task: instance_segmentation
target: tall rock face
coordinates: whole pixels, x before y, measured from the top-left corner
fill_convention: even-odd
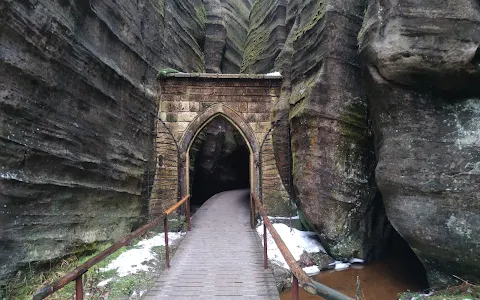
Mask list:
[[[34,262],[40,264],[93,247],[99,242],[114,239],[130,230],[140,222],[145,197],[141,197],[153,145],[153,116],[156,106],[156,76],[158,69],[168,66],[185,71],[203,71],[203,55],[199,43],[203,36],[203,25],[201,19],[195,18],[198,7],[204,4],[200,1],[127,1],[6,1],[0,3],[0,152],[0,280],[10,276],[19,268]]]
[[[370,0],[360,39],[362,55],[364,59],[370,109],[374,125],[378,164],[376,171],[376,181],[383,196],[388,217],[394,227],[410,245],[426,267],[428,278],[432,285],[444,285],[454,280],[453,275],[476,282],[480,280],[480,131],[480,61],[479,57],[480,33],[480,6],[478,1],[469,0],[423,1],[378,1]]]
[[[204,49],[205,55],[205,68],[207,73],[239,73],[240,68],[242,61],[245,41],[247,37],[247,32],[249,25],[249,18],[251,7],[250,0],[205,0],[206,25],[205,32],[205,45]]]
[[[368,120],[367,103],[361,79],[361,71],[357,48],[357,35],[361,28],[362,16],[365,6],[363,1],[351,0],[334,0],[330,1],[303,1],[289,38],[293,48],[290,79],[291,83],[290,106],[291,139],[293,158],[293,177],[296,194],[300,209],[310,224],[320,236],[328,252],[337,258],[361,257],[368,258],[372,255],[372,249],[379,239],[385,238],[382,233],[374,235],[374,198],[376,191],[373,173],[375,164],[372,137]]]
[[[284,79],[281,96],[273,112],[275,124],[273,134],[277,165],[287,189],[299,208],[299,213],[304,225],[313,229],[318,233],[329,253],[339,259],[352,257],[375,258],[380,250],[375,248],[387,237],[388,229],[385,213],[378,209],[380,198],[375,201],[376,189],[374,178],[375,161],[372,136],[368,116],[367,103],[362,83],[360,62],[357,51],[357,34],[361,30],[363,13],[366,6],[365,2],[352,0],[314,1],[303,0],[273,1],[257,1],[253,4],[242,72],[262,72],[281,71]]]
[[[450,282],[453,274],[478,281],[480,199],[477,186],[479,182],[479,133],[480,25],[480,3],[474,0],[446,1],[377,0],[363,1],[336,0],[326,1],[292,0],[287,2],[284,19],[273,13],[286,3],[279,1],[256,1],[253,6],[242,71],[249,72],[281,71],[284,78],[281,96],[272,117],[279,122],[274,131],[274,140],[277,163],[281,167],[290,163],[284,154],[291,150],[293,159],[293,174],[282,173],[284,184],[293,176],[294,194],[302,218],[319,233],[328,251],[339,258],[355,255],[372,258],[382,251],[380,246],[391,230],[389,223],[404,237],[423,262],[432,285],[443,285]],[[290,118],[289,125],[284,118],[287,111]],[[383,210],[382,197],[387,216]]]
[[[252,4],[250,3],[254,0],[226,0],[221,2],[224,10],[224,14],[226,30],[226,45],[224,53],[224,57],[221,66],[222,73],[234,73],[232,74],[240,73],[242,62],[244,55],[244,49],[247,37],[248,30],[250,25],[249,20]]]
[[[245,45],[244,55],[241,70],[242,73],[252,73],[256,74],[269,72],[273,70],[275,60],[281,51],[286,38],[285,22],[286,18],[287,0],[256,0],[253,5],[250,15],[248,36]]]

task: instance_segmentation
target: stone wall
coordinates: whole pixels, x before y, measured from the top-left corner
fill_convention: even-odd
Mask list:
[[[260,151],[265,158],[273,157],[272,138],[266,137],[271,126],[271,110],[279,98],[281,82],[281,76],[250,75],[190,74],[180,73],[171,75],[161,82],[159,117],[164,123],[159,121],[157,125],[157,156],[170,158],[163,170],[159,168],[155,180],[154,189],[162,192],[153,194],[150,204],[150,212],[154,215],[172,205],[177,199],[177,189],[173,173],[176,169],[176,159],[177,155],[176,146],[170,146],[174,140],[180,149],[182,160],[181,164],[184,190],[181,194],[187,194],[188,176],[185,171],[188,167],[188,152],[189,146],[199,131],[214,117],[220,115],[233,123],[246,139],[253,154],[251,164],[251,185],[255,191],[259,191],[259,175],[258,168]],[[263,193],[266,207],[270,214],[277,215],[282,213],[288,198],[275,165],[270,158],[262,162],[262,168],[265,179],[263,183]],[[165,133],[167,127],[172,135]],[[265,139],[265,146],[260,146]]]

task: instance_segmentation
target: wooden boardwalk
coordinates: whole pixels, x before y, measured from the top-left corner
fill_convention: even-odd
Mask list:
[[[272,272],[263,268],[263,249],[259,238],[249,225],[249,190],[236,190],[221,193],[214,196],[204,203],[195,214],[192,220],[192,231],[188,232],[175,254],[171,262],[171,269],[165,270],[158,279],[154,288],[148,293],[144,299],[231,299],[237,300],[244,299],[273,299],[278,300],[279,296]]]

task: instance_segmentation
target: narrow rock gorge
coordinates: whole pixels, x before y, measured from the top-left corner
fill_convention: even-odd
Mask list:
[[[0,1],[0,226],[0,280],[7,279],[29,264],[47,264],[73,253],[94,249],[98,243],[116,238],[143,224],[148,217],[148,174],[154,166],[154,122],[158,109],[158,72],[167,67],[185,72],[252,73],[282,72],[282,93],[271,115],[276,124],[272,139],[283,184],[293,184],[294,189],[287,189],[298,208],[304,226],[316,231],[330,255],[337,259],[362,258],[373,261],[387,252],[390,238],[398,234],[407,242],[424,265],[432,287],[455,283],[454,275],[476,282],[480,281],[480,91],[480,3],[476,0],[189,0],[107,0],[85,1],[63,0]],[[238,178],[230,178],[234,164],[224,169],[213,168],[216,161],[224,161],[245,143],[227,122],[218,118],[205,127],[194,145],[191,165],[202,170],[192,184],[211,175],[226,185]]]

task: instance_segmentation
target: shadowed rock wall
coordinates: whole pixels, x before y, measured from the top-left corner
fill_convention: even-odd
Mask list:
[[[206,72],[211,73],[219,73],[234,74],[239,73],[244,51],[244,46],[249,26],[249,18],[251,7],[251,0],[205,0],[206,19],[205,42],[204,52],[206,61],[205,66]]]
[[[390,229],[386,216],[423,261],[432,284],[450,282],[452,274],[473,280],[479,280],[479,156],[480,3],[476,0],[368,0],[363,1],[345,0],[175,0],[21,1],[5,0],[0,2],[0,177],[0,279],[11,275],[16,268],[31,262],[46,262],[125,233],[141,222],[149,191],[144,189],[148,170],[154,168],[153,136],[154,122],[150,112],[156,112],[159,95],[155,77],[159,69],[170,67],[186,72],[263,73],[280,70],[284,78],[280,96],[271,99],[273,120],[281,120],[271,139],[284,185],[294,183],[294,189],[286,189],[298,205],[303,222],[317,230],[329,252],[338,258],[357,256],[372,258],[377,256]],[[186,124],[174,133],[176,138],[212,98],[209,94],[183,112],[184,101],[175,96],[167,101],[172,107],[182,107],[182,113],[160,115]],[[253,121],[260,133],[270,125],[270,111],[256,105]],[[176,171],[176,166],[167,166],[161,176],[171,177]],[[251,109],[233,101],[229,105],[237,111]],[[160,187],[171,194],[176,195],[176,188]],[[377,202],[383,197],[386,215]],[[169,203],[161,200],[158,209]]]
[[[1,1],[0,7],[0,124],[0,279],[8,277],[19,267],[35,262],[42,263],[94,247],[99,242],[114,239],[129,231],[141,221],[141,211],[147,203],[142,191],[146,179],[147,163],[152,154],[154,122],[151,113],[157,111],[156,71],[165,66],[173,67],[186,71],[203,71],[203,55],[197,42],[203,37],[202,22],[195,18],[196,7],[204,4],[200,1]]]
[[[284,8],[285,3],[280,1],[256,1],[252,7],[249,35],[246,43],[243,72],[281,71],[284,79],[280,98],[273,110],[273,116],[283,124],[275,130],[275,153],[288,153],[291,142],[293,174],[282,174],[284,184],[292,177],[295,188],[293,194],[300,209],[300,217],[317,231],[329,252],[339,259],[352,256],[375,257],[383,250],[378,247],[390,232],[388,219],[401,236],[405,238],[426,267],[431,284],[444,285],[453,281],[452,273],[478,282],[480,197],[476,187],[479,183],[478,124],[480,52],[479,2],[473,0],[447,1],[361,1],[339,0],[321,1],[294,0],[286,2],[286,16],[270,13]],[[387,216],[376,202],[382,195]],[[290,164],[277,154],[277,165]],[[287,36],[284,40],[278,38],[272,43],[272,37]],[[289,123],[283,116],[289,114]]]
[[[363,31],[359,39],[366,68],[365,72],[370,103],[370,110],[374,125],[377,159],[376,180],[384,200],[388,217],[394,227],[406,240],[425,265],[429,280],[433,284],[445,285],[453,281],[453,274],[475,282],[480,280],[480,143],[480,62],[479,58],[480,32],[480,7],[478,1],[422,1],[421,5],[414,1],[369,1]]]

